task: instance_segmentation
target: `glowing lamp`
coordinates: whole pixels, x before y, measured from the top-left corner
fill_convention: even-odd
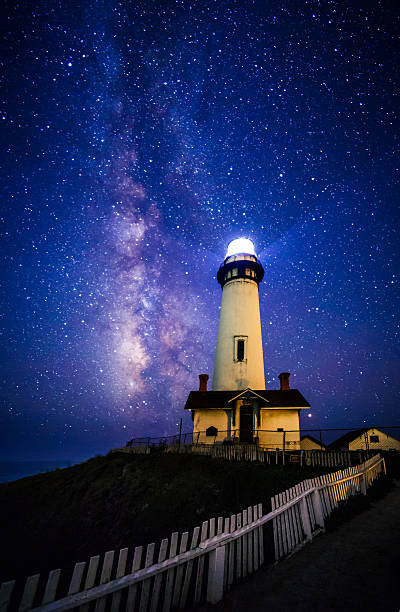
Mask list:
[[[245,238],[239,238],[234,240],[229,243],[227,252],[225,257],[229,257],[238,254],[247,254],[251,255],[256,256],[255,250],[253,242],[249,239]]]

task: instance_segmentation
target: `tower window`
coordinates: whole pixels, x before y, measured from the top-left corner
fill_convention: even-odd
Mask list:
[[[370,435],[370,443],[378,443],[379,441],[379,435]]]
[[[247,344],[248,336],[234,336],[234,347],[233,360],[236,362],[242,362],[247,360]]]
[[[245,341],[241,339],[240,338],[237,342],[237,359],[238,361],[242,361],[244,360],[245,348]]]
[[[233,277],[238,276],[238,268],[233,268],[232,271],[232,275]]]
[[[216,427],[212,426],[210,426],[206,431],[206,436],[217,436],[218,432],[218,429]]]

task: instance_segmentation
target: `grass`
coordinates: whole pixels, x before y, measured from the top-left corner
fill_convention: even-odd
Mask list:
[[[111,550],[157,542],[175,532],[190,531],[193,527],[214,516],[227,516],[262,501],[264,512],[270,511],[270,497],[303,480],[330,471],[320,467],[314,468],[285,467],[251,463],[232,462],[193,455],[180,455],[156,453],[149,455],[132,455],[121,453],[113,453],[106,456],[96,457],[82,464],[0,485],[0,536],[4,553],[0,564],[0,582],[58,568],[70,568],[74,562],[88,560],[90,556]]]

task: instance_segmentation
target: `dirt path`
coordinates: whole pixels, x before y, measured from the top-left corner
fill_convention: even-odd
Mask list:
[[[233,588],[222,602],[215,606],[205,605],[200,611],[249,612],[255,610],[264,612],[373,612],[400,612],[400,487],[396,487],[362,513],[333,531],[319,536],[295,555],[272,568],[262,569],[248,581]]]

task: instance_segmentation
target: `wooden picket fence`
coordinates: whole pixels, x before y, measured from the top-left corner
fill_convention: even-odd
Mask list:
[[[116,556],[113,550],[106,553],[100,564],[100,556],[93,556],[88,563],[82,562],[76,564],[69,580],[62,580],[61,569],[51,571],[44,581],[40,575],[30,576],[20,591],[14,580],[3,583],[0,589],[0,612],[17,611],[61,612],[74,609],[84,612],[118,612],[122,611],[167,612],[172,609],[182,609],[205,600],[211,603],[217,603],[234,582],[258,570],[264,564],[264,551],[268,541],[265,526],[272,525],[272,530],[276,562],[293,552],[324,529],[325,521],[336,507],[353,495],[364,494],[382,472],[386,472],[384,459],[377,455],[360,465],[303,482],[271,499],[272,511],[263,516],[261,503],[226,518],[210,519],[194,529],[190,539],[188,531],[180,535],[174,532],[170,539],[165,539],[157,546],[153,543],[144,548],[136,547],[132,553],[125,547]],[[62,582],[68,583],[63,593]]]
[[[240,445],[194,444],[180,445],[176,444],[168,447],[166,451],[170,453],[197,454],[208,456],[221,459],[237,461],[264,462],[265,460],[265,453],[263,449],[254,444]]]
[[[302,458],[303,465],[310,466],[335,467],[340,466],[351,466],[355,458],[360,462],[373,454],[366,451],[361,451],[360,453],[352,451],[331,451],[309,450],[302,451],[303,460]]]
[[[174,453],[184,453],[205,455],[210,457],[234,461],[241,461],[260,462],[268,464],[285,465],[295,463],[300,466],[317,466],[328,467],[349,466],[356,462],[360,462],[373,454],[367,451],[322,451],[318,450],[286,451],[279,449],[272,450],[263,448],[257,445],[253,444],[242,445],[238,444],[233,445],[213,444],[174,444],[166,447],[165,452]],[[134,452],[134,446],[130,452]],[[142,453],[144,449],[140,449]]]
[[[359,494],[365,495],[367,490],[382,471],[386,474],[385,460],[376,455],[360,465],[343,470],[304,481],[282,493],[271,498],[272,511],[286,509],[273,519],[275,557],[276,561],[295,551],[298,546],[304,542],[304,536],[310,540],[319,530],[323,530],[325,521],[340,504],[347,501],[350,497]]]

